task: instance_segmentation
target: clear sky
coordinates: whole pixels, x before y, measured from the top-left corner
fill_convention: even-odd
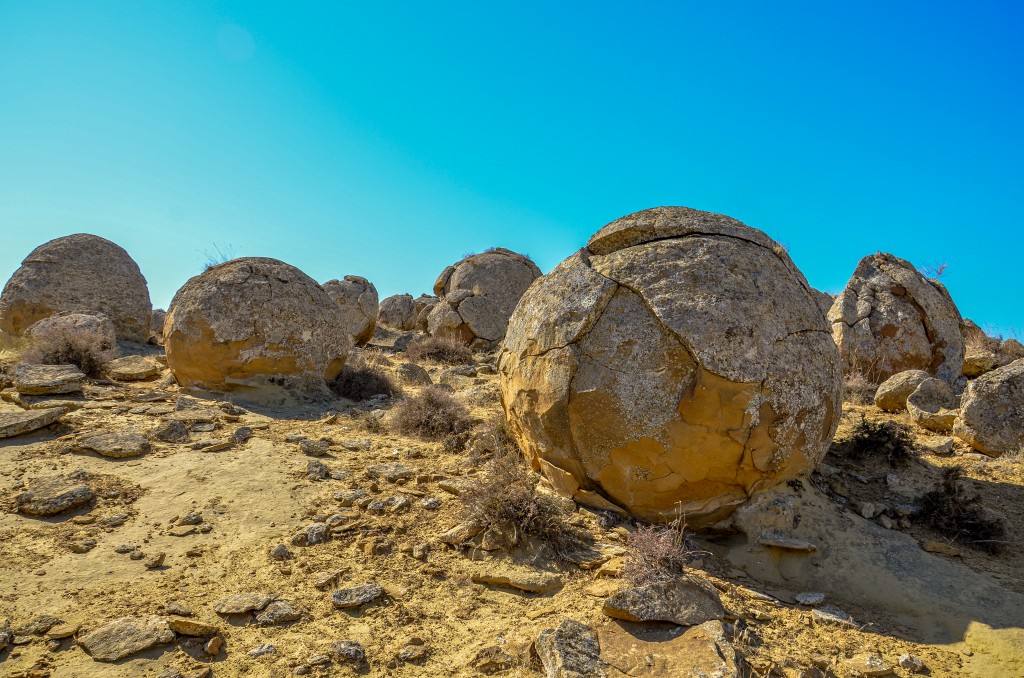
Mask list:
[[[884,249],[920,265],[949,263],[945,281],[965,316],[1001,331],[1024,329],[1024,113],[1024,6],[1016,2],[596,2],[204,2],[0,0],[0,278],[6,279],[35,245],[75,231],[99,234],[123,245],[143,268],[155,306],[163,306],[217,247],[240,256],[272,256],[294,264],[321,282],[350,273],[367,276],[386,294],[429,292],[437,272],[466,253],[500,245],[530,254],[545,272],[584,243],[592,232],[621,215],[657,205],[682,205],[729,214],[785,243],[812,285],[834,292],[842,288],[860,257]]]

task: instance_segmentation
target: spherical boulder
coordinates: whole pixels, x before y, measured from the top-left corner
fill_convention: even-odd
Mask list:
[[[1009,364],[989,372],[969,382],[961,398],[960,414],[953,426],[954,436],[965,442],[977,451],[993,456],[1024,450],[1024,359],[1019,359]]]
[[[164,343],[169,367],[179,385],[210,390],[274,390],[277,386],[294,391],[318,391],[338,375],[344,365],[350,345],[345,318],[340,308],[317,282],[298,269],[276,259],[248,257],[232,260],[210,268],[186,282],[173,299],[164,324]]]
[[[394,329],[406,331],[414,329],[416,317],[416,307],[415,302],[410,294],[398,294],[386,298],[380,301],[377,322],[381,325]]]
[[[894,413],[906,410],[908,397],[925,381],[933,377],[925,370],[908,370],[896,374],[885,380],[877,389],[873,399],[875,405],[884,411]]]
[[[118,338],[140,342],[148,341],[151,307],[147,284],[138,266],[123,248],[106,239],[91,234],[75,234],[49,241],[33,250],[7,283],[0,295],[0,331],[16,335],[22,334],[37,321],[62,312],[101,312],[113,322]]]
[[[494,248],[483,253],[471,255],[444,270],[435,282],[434,291],[441,301],[430,311],[427,321],[427,328],[430,335],[455,337],[470,345],[482,345],[502,340],[505,335],[508,321],[523,294],[541,273],[538,267],[526,256],[501,248]]]
[[[682,514],[690,525],[708,524],[724,517],[753,494],[813,468],[823,456],[838,424],[842,399],[842,371],[838,352],[812,290],[783,249],[763,233],[728,217],[681,207],[662,207],[628,215],[600,229],[587,245],[529,287],[511,318],[498,360],[503,405],[511,431],[534,468],[547,476],[558,491],[588,505],[622,509],[647,520],[670,520]]]
[[[49,336],[68,334],[88,334],[96,336],[99,340],[98,349],[103,350],[109,350],[114,348],[117,342],[115,326],[107,316],[99,312],[89,313],[65,313],[56,314],[42,319],[31,325],[25,332],[25,336],[34,339],[38,338],[43,339]]]
[[[324,283],[323,288],[341,309],[350,335],[355,345],[363,346],[373,337],[378,315],[378,295],[375,286],[365,278],[351,275],[339,280],[331,280]]]
[[[953,386],[960,378],[965,350],[961,315],[948,292],[940,282],[925,277],[909,262],[882,252],[862,258],[846,287],[836,300],[828,314],[834,337],[844,361],[844,371],[862,371],[876,383],[902,371],[921,369]]]

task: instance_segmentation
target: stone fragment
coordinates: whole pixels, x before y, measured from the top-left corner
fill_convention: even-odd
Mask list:
[[[341,609],[357,608],[375,601],[384,595],[384,591],[382,587],[375,583],[368,583],[353,587],[334,591],[332,595],[332,602],[335,607]]]
[[[172,616],[167,618],[168,626],[175,632],[182,635],[197,637],[204,637],[213,636],[219,633],[219,629],[216,625],[189,618],[177,616]]]
[[[39,516],[51,516],[83,506],[94,498],[94,491],[86,484],[60,476],[37,481],[29,485],[28,489],[15,497],[15,504],[18,510],[25,514]]]
[[[898,662],[901,667],[908,670],[912,673],[918,674],[926,672],[927,668],[924,662],[920,658],[915,655],[909,654],[902,654],[899,658]]]
[[[302,612],[291,601],[283,600],[275,600],[265,607],[260,613],[256,615],[256,622],[261,625],[278,625],[299,620],[302,616]]]
[[[535,642],[536,650],[548,678],[603,678],[608,675],[606,663],[600,658],[600,647],[596,633],[585,625],[571,619],[565,619],[554,629],[546,629],[540,632]]]
[[[779,548],[784,550],[800,552],[814,552],[817,548],[814,543],[804,540],[779,534],[770,533],[759,536],[758,543],[764,546]]]
[[[429,374],[426,369],[414,363],[408,362],[399,365],[397,371],[400,378],[404,383],[418,385],[430,385],[433,383]]]
[[[362,645],[354,640],[342,639],[331,644],[329,655],[339,663],[360,666],[366,662],[366,656],[365,651]]]
[[[717,590],[705,583],[697,583],[687,578],[677,580],[625,588],[604,600],[603,613],[614,618],[629,621],[665,621],[687,626],[697,625],[712,620],[721,620],[725,615]]]
[[[893,375],[884,381],[878,388],[874,397],[874,404],[884,411],[893,413],[900,412],[906,409],[907,398],[925,381],[932,377],[926,370],[907,370]]]
[[[103,369],[107,376],[117,381],[124,381],[128,382],[145,380],[155,376],[160,373],[161,367],[158,363],[147,357],[136,355],[128,355],[105,363]]]
[[[871,653],[860,653],[844,661],[845,666],[857,676],[872,677],[893,675],[893,668],[883,660],[881,656]]]
[[[371,478],[376,478],[385,480],[389,482],[395,482],[399,480],[408,480],[415,476],[415,470],[408,466],[400,462],[384,462],[386,463],[375,464],[366,468],[366,475]]]
[[[276,654],[277,651],[276,647],[271,644],[262,644],[249,651],[249,656],[255,658],[267,655]]]
[[[73,449],[77,452],[92,452],[104,457],[116,459],[130,458],[142,455],[150,450],[150,443],[144,435],[131,431],[114,431],[85,436],[78,439]]]
[[[559,575],[536,571],[521,571],[508,569],[498,571],[480,572],[472,575],[472,580],[477,583],[513,588],[534,593],[552,593],[562,588],[562,580]]]
[[[248,612],[261,610],[267,606],[274,598],[273,594],[253,593],[238,593],[226,597],[219,600],[213,604],[214,611],[222,615],[226,615],[243,614]]]
[[[799,604],[809,606],[817,606],[824,602],[826,596],[824,593],[812,592],[801,592],[794,596]]]
[[[673,628],[667,629],[659,625],[632,626],[629,630],[614,622],[603,625],[598,631],[602,659],[609,665],[610,675],[658,678],[665,676],[695,677],[740,678],[739,660],[722,623],[718,621],[710,621],[685,629]]]
[[[329,280],[321,286],[338,305],[341,311],[347,334],[355,345],[360,346],[365,345],[373,336],[377,321],[379,308],[377,291],[374,285],[364,277],[348,275],[341,280]]]
[[[113,662],[162,644],[174,642],[174,633],[164,619],[154,616],[122,618],[104,625],[78,638],[78,643],[95,661]]]
[[[56,423],[68,411],[64,406],[46,409],[30,410],[16,410],[0,409],[0,439],[8,438],[26,434]]]
[[[950,544],[933,540],[926,540],[922,544],[922,548],[928,552],[957,557],[961,555],[960,549]]]
[[[921,383],[907,399],[907,409],[911,419],[919,426],[933,432],[942,433],[951,432],[958,412],[948,408],[955,407],[953,395],[946,383],[937,379],[927,379]]]
[[[22,364],[15,368],[13,379],[15,388],[21,395],[48,395],[74,393],[82,391],[85,376],[75,365],[42,365]]]

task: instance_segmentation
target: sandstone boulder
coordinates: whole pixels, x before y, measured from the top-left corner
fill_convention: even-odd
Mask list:
[[[930,378],[923,381],[907,399],[906,403],[908,412],[911,418],[918,426],[934,432],[944,433],[952,431],[954,420],[957,414],[955,410],[955,399],[947,384],[941,380]]]
[[[812,293],[817,304],[823,315],[827,316],[836,298],[831,294],[812,288],[811,289]]]
[[[874,404],[885,412],[900,412],[906,409],[907,398],[917,389],[920,384],[931,377],[928,372],[921,370],[908,370],[896,374],[885,380],[878,388],[874,397]]]
[[[187,282],[174,296],[165,325],[164,339],[168,365],[176,380],[182,386],[213,390],[260,390],[282,387],[293,390],[320,390],[342,370],[349,347],[347,329],[341,310],[322,287],[298,269],[278,260],[266,258],[239,258],[210,268]]]
[[[503,248],[496,248],[480,254],[471,255],[444,270],[435,282],[434,291],[440,300],[427,316],[427,330],[431,335],[455,337],[470,345],[482,345],[501,340],[505,335],[508,321],[524,292],[541,274],[539,268],[527,257]]]
[[[411,294],[398,294],[386,298],[380,301],[377,322],[381,325],[395,329],[407,331],[414,329],[416,318],[416,306]]]
[[[954,425],[954,436],[962,440],[978,451],[993,456],[1021,450],[1024,446],[1024,359],[1020,359],[986,374],[970,382],[962,396],[960,415]]]
[[[116,347],[117,338],[116,329],[112,321],[105,315],[98,312],[92,313],[62,312],[37,321],[26,330],[25,335],[32,339],[64,334],[81,334],[85,333],[97,336],[99,340],[98,345],[99,350],[110,350]]]
[[[82,392],[85,375],[74,365],[45,365],[21,364],[15,369],[13,377],[14,387],[21,395],[47,395]]]
[[[911,263],[886,253],[877,253],[861,260],[849,282],[830,310],[828,317],[847,372],[860,371],[877,382],[905,370],[920,369],[952,385],[961,377],[965,345],[961,330],[962,318],[949,293],[940,282],[923,277]]]
[[[323,284],[323,288],[341,309],[344,320],[354,344],[360,346],[364,345],[373,337],[378,315],[378,295],[375,286],[365,278],[349,275],[340,280],[330,280]]]
[[[842,399],[841,363],[826,322],[807,283],[783,249],[762,233],[728,217],[679,207],[649,209],[614,221],[593,236],[587,246],[530,286],[513,315],[498,359],[503,404],[511,431],[535,470],[544,473],[560,493],[589,505],[619,506],[647,520],[667,520],[682,510],[691,526],[716,521],[754,494],[817,465],[836,430]]]
[[[439,298],[435,296],[426,295],[422,295],[414,301],[415,309],[415,320],[413,329],[417,331],[427,333],[429,324],[429,314],[439,302]]]
[[[141,342],[148,340],[151,308],[147,284],[138,267],[125,250],[114,243],[94,235],[76,234],[51,240],[32,251],[4,287],[0,300],[0,331],[20,335],[38,321],[61,312],[101,312],[111,320],[119,338]]]

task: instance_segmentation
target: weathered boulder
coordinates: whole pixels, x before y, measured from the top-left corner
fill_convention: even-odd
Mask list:
[[[878,388],[874,397],[874,404],[885,412],[900,412],[906,409],[906,402],[909,395],[915,391],[920,384],[931,377],[929,373],[923,370],[908,370],[893,375],[884,381]]]
[[[0,409],[0,439],[13,437],[34,431],[57,422],[67,412],[67,408],[59,406],[51,408],[27,410],[19,408],[6,408]]]
[[[658,582],[636,587],[625,587],[606,599],[603,606],[604,614],[617,619],[638,622],[663,621],[688,626],[694,626],[708,621],[723,619],[725,615],[718,593],[712,585],[683,578],[679,580]]]
[[[995,352],[984,349],[969,347],[966,351],[963,363],[962,372],[965,377],[974,378],[994,369],[997,365],[1000,357]]]
[[[73,451],[84,452],[92,452],[104,457],[118,459],[137,457],[149,451],[152,446],[144,435],[131,431],[109,431],[101,433],[95,433],[81,437],[72,447]]]
[[[355,345],[363,346],[373,337],[378,315],[378,295],[375,286],[365,278],[349,275],[340,280],[331,280],[324,283],[323,288],[342,310],[342,315],[350,337]]]
[[[326,383],[339,374],[345,362],[350,343],[341,309],[315,281],[293,266],[271,258],[239,258],[210,268],[187,282],[174,296],[165,324],[164,339],[168,365],[176,380],[182,386],[213,390],[263,390],[281,387],[297,391],[325,391]]]
[[[21,364],[15,369],[13,377],[14,387],[21,395],[48,395],[73,393],[82,391],[85,376],[75,365],[45,365]]]
[[[953,435],[980,452],[993,456],[1024,449],[1024,359],[1019,359],[969,382],[961,400],[960,416],[954,424]]]
[[[948,291],[936,280],[928,279],[916,270],[911,263],[882,252],[862,258],[850,280],[829,311],[828,318],[847,372],[862,371],[875,381],[880,381],[905,370],[920,369],[952,385],[961,377],[965,345],[961,330],[962,318]]]
[[[413,329],[417,331],[427,333],[429,324],[429,314],[440,301],[438,297],[427,295],[422,295],[414,301],[416,315]]]
[[[823,315],[827,316],[827,315],[835,301],[835,297],[831,294],[812,288],[811,289],[812,293],[817,304]]]
[[[148,340],[151,306],[147,284],[137,265],[124,249],[112,242],[94,235],[76,234],[51,240],[33,250],[6,284],[0,297],[0,331],[20,335],[38,321],[61,312],[102,312],[112,321],[119,338],[142,342]]]
[[[411,295],[407,294],[400,294],[388,297],[380,301],[377,322],[381,325],[395,329],[407,331],[414,329],[416,318],[416,305]]]
[[[62,312],[42,319],[34,323],[25,331],[25,335],[33,339],[63,334],[91,334],[97,336],[99,340],[96,347],[101,350],[110,350],[116,346],[117,338],[116,329],[112,321],[104,314],[97,312],[92,313]]]
[[[30,484],[26,490],[15,496],[15,504],[18,510],[25,514],[44,517],[54,515],[83,506],[92,500],[95,496],[93,490],[84,482],[62,476],[56,476],[51,478],[37,481]]]
[[[546,629],[540,632],[535,642],[536,651],[548,678],[602,678],[607,675],[607,666],[600,656],[600,647],[596,633],[586,625],[571,619],[565,619],[554,629]]]
[[[480,254],[471,255],[444,270],[435,282],[434,291],[440,300],[430,311],[427,320],[427,330],[431,335],[455,337],[470,345],[485,344],[501,340],[505,335],[509,319],[523,294],[541,273],[538,267],[527,257],[503,248],[496,248]]]
[[[952,431],[953,424],[958,412],[951,408],[956,408],[955,399],[947,384],[941,380],[930,378],[923,381],[908,397],[906,403],[908,412],[912,420],[918,425],[928,430],[941,433]]]
[[[161,370],[161,366],[153,359],[138,355],[129,355],[106,362],[103,367],[104,372],[111,378],[118,381],[140,381],[156,376]]]
[[[783,250],[763,233],[725,216],[678,207],[646,210],[611,223],[592,237],[587,248],[576,253],[531,285],[513,315],[499,358],[503,406],[513,435],[535,469],[545,474],[560,493],[589,505],[618,506],[648,520],[672,519],[680,510],[692,526],[722,518],[753,494],[815,466],[823,456],[837,426],[842,398],[841,363],[827,325],[804,278]]]
[[[109,623],[81,636],[76,641],[96,661],[113,662],[149,649],[156,646],[174,642],[175,635],[165,619],[154,616],[126,617]]]

